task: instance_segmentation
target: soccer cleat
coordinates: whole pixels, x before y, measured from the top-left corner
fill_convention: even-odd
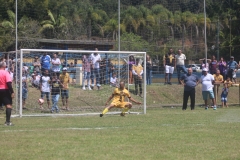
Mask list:
[[[214,107],[213,110],[217,110],[217,107]]]
[[[205,107],[205,110],[208,110],[208,107]]]
[[[86,88],[84,87],[81,89],[86,90]]]
[[[89,85],[88,90],[92,90],[90,86]]]
[[[8,126],[13,126],[15,125],[10,122],[5,122],[5,124],[3,125]]]
[[[125,113],[122,112],[120,115],[120,116],[125,117]]]
[[[101,85],[99,84],[97,84],[97,87],[101,87]]]
[[[170,85],[172,85],[172,83],[170,82],[167,83]]]
[[[103,114],[101,112],[100,117],[103,117]]]

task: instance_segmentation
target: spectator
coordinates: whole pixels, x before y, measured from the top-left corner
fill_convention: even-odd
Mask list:
[[[36,74],[32,74],[32,86],[38,89],[40,89],[40,79],[41,77],[40,76]]]
[[[223,57],[221,57],[219,62],[218,63],[218,68],[220,71],[220,73],[223,77],[225,81],[226,78],[226,73],[227,65],[226,60],[225,62]]]
[[[63,109],[69,110],[68,102],[69,94],[69,87],[70,77],[68,73],[67,74],[67,69],[68,68],[64,67],[61,74],[60,73],[60,78],[59,78],[61,83],[63,84],[61,90],[61,94]]]
[[[227,86],[227,88],[230,88],[232,85],[233,84],[231,80],[230,81],[230,77],[226,77],[228,78],[224,81],[224,84],[228,85]]]
[[[209,74],[207,69],[205,67],[203,70],[203,75],[201,77],[202,89],[202,93],[203,99],[205,103],[205,110],[209,109],[208,108],[208,104],[207,104],[209,96],[210,98],[211,99],[214,106],[213,109],[215,110],[217,109],[216,104],[216,103],[213,91],[214,79],[214,77],[210,74]]]
[[[75,66],[73,62],[71,62],[69,66],[69,69],[71,73],[70,72],[70,76],[72,79],[71,84],[74,84],[72,85],[76,84],[76,71]]]
[[[133,77],[132,68],[135,63],[135,59],[133,55],[132,54],[129,58],[129,63],[128,61],[129,65],[129,84],[133,84]]]
[[[139,96],[142,97],[142,80],[143,68],[139,62],[141,60],[138,58],[136,59],[136,63],[137,64],[133,65],[132,70],[132,72],[134,76],[135,90],[135,94],[138,95],[138,86],[140,91],[140,92]]]
[[[85,82],[87,79],[87,82],[88,90],[92,90],[90,86],[90,82],[91,70],[92,61],[90,56],[88,55],[90,54],[87,54],[83,56],[83,61],[82,59],[83,65],[83,88],[81,89],[86,90],[85,86]]]
[[[111,59],[109,59],[108,64],[109,71],[108,69],[109,73],[109,81],[113,75],[114,71],[115,73],[115,68],[112,62],[111,63]]]
[[[45,68],[43,74],[40,78],[40,85],[41,99],[43,99],[46,94],[47,103],[49,110],[50,108],[50,87],[51,79],[49,73],[50,72],[46,69]],[[42,103],[40,106],[40,109],[43,109]]]
[[[57,106],[60,95],[60,89],[62,84],[61,83],[56,73],[53,73],[52,77],[51,90],[52,106],[51,113],[54,113],[55,109],[57,114],[59,111],[58,104]]]
[[[33,68],[34,66],[33,71],[36,71],[38,75],[40,73],[41,65],[42,64],[38,61],[38,57],[35,57],[33,64]]]
[[[22,105],[23,109],[27,109],[26,106],[26,100],[28,96],[28,81],[27,76],[26,74],[25,76],[23,71],[22,80]]]
[[[115,73],[113,73],[113,75],[110,80],[110,86],[114,87],[118,87],[118,83],[117,85],[118,81],[118,80]]]
[[[218,95],[219,89],[220,84],[224,82],[223,76],[220,74],[220,70],[218,68],[216,71],[216,74],[212,75],[214,76],[215,85],[217,88],[216,87],[216,91],[215,100]],[[215,87],[214,90],[215,92]]]
[[[51,57],[48,55],[47,54],[45,51],[43,54],[44,55],[40,57],[41,68],[41,72],[44,73],[45,70],[49,70],[47,72],[51,71],[50,70],[51,62]]]
[[[14,91],[13,91],[11,78],[8,72],[6,70],[5,72],[6,64],[5,62],[0,62],[0,102],[1,106],[2,104],[6,106],[6,118],[5,125],[8,126],[13,126],[12,122],[10,121],[12,108],[12,100],[14,97]]]
[[[177,68],[178,80],[179,84],[181,84],[180,79],[180,72],[183,71],[186,75],[187,73],[187,71],[185,67],[185,62],[186,58],[185,53],[184,55],[180,49],[179,48],[178,53],[175,57],[176,62],[175,65],[176,70]]]
[[[183,105],[182,110],[186,110],[187,108],[187,104],[189,96],[190,96],[191,104],[191,110],[194,110],[195,106],[195,88],[198,84],[199,83],[199,79],[196,75],[192,74],[192,68],[188,68],[188,73],[183,75],[181,78],[181,83],[184,87],[184,88]]]
[[[164,83],[165,85],[168,84],[172,85],[171,80],[173,72],[174,72],[175,58],[174,58],[175,56],[173,52],[173,51],[172,47],[166,55],[164,55],[163,60],[163,64],[165,68],[165,83]]]
[[[211,61],[209,65],[209,70],[211,75],[212,73],[212,75],[216,74],[217,65],[218,63],[215,56],[213,54],[211,60]]]
[[[108,79],[105,78],[107,73],[106,70],[107,60],[105,57],[100,63],[100,84],[106,84],[106,80]]]
[[[227,84],[223,84],[223,87],[221,95],[222,108],[224,108],[225,105],[228,109],[227,101],[227,98],[229,90],[229,87],[228,89]]]
[[[227,65],[228,68],[227,77],[229,77],[232,82],[233,76],[233,72],[236,71],[237,71],[238,65],[238,64],[235,60],[234,62],[234,57],[232,56],[231,55],[230,60]]]
[[[202,67],[202,76],[204,72],[203,69],[205,69],[206,68],[209,72],[209,64],[211,60],[212,59],[207,59],[207,62],[205,58],[201,59],[199,59],[200,62]]]
[[[56,53],[53,54],[52,65],[52,73],[55,73],[57,76],[59,78],[61,67],[60,68],[61,62],[59,58],[58,58]]]
[[[152,70],[152,61],[149,55],[146,55],[146,77],[147,85],[150,85],[151,83],[151,78],[152,74],[151,76]]]
[[[233,71],[233,83],[236,84],[237,83],[236,76],[237,69]]]
[[[92,64],[91,73],[92,89],[94,88],[94,79],[96,79],[96,85],[98,88],[99,89],[101,87],[100,82],[100,68],[101,56],[96,52],[91,54]],[[95,47],[95,51],[98,51],[97,47],[96,49]]]

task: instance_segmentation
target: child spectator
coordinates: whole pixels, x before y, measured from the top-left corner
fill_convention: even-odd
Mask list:
[[[36,74],[32,74],[32,86],[38,89],[39,89],[40,80],[40,76]]]
[[[114,87],[118,87],[118,83],[117,85],[118,81],[115,73],[113,73],[113,75],[110,80],[110,86]]]
[[[227,89],[228,88],[232,86],[232,83],[229,76],[227,79],[228,80],[223,81],[225,82],[223,83],[227,85]]]
[[[224,87],[223,87],[221,95],[222,107],[223,109],[224,107],[225,105],[228,109],[227,101],[227,97],[229,90],[227,86],[227,84],[223,84]]]
[[[58,78],[56,73],[55,72],[52,76],[52,80],[51,87],[52,87],[51,92],[52,102],[52,106],[51,113],[55,113],[54,112],[55,109],[57,114],[59,112],[59,110],[58,106],[57,106],[60,95],[60,88],[62,84],[61,83],[59,79]]]

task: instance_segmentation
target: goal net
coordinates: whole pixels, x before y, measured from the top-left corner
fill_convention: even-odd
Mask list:
[[[131,80],[129,74],[133,64],[129,65],[129,57],[134,57],[133,62],[134,63],[139,59],[139,65],[144,65],[146,54],[145,52],[106,51],[69,50],[53,50],[31,49],[22,49],[19,54],[18,65],[18,71],[16,77],[18,84],[17,98],[18,100],[15,105],[16,115],[23,116],[34,116],[79,115],[98,114],[102,112],[105,107],[106,102],[120,82],[121,81],[125,82],[125,88],[129,91],[132,98],[143,103],[139,105],[134,104],[129,113],[146,113],[146,93],[145,72],[143,72],[142,79],[138,86],[134,85],[134,80]],[[52,98],[57,98],[50,93],[49,100],[50,104],[48,105],[47,95],[44,95],[42,108],[39,102],[41,97],[41,93],[40,89],[49,92],[45,87],[53,78],[58,77],[58,73],[60,74],[59,78],[64,87],[61,87],[60,97],[57,102],[58,110],[54,107]],[[48,67],[48,62],[51,57],[51,61],[49,64],[49,73],[50,79],[46,80],[43,69],[44,67]],[[119,109],[113,109],[107,114],[118,114],[122,111]],[[67,86],[64,79],[68,76],[61,76],[65,74],[69,74],[69,82]],[[99,71],[98,66],[93,57],[99,57]],[[68,101],[66,105],[66,88],[68,88]],[[85,65],[88,60],[95,64],[87,66]],[[37,67],[38,62],[42,64],[41,69]],[[60,63],[58,66],[56,63],[59,59]],[[49,84],[51,91],[53,85]],[[38,87],[40,83],[42,86]]]

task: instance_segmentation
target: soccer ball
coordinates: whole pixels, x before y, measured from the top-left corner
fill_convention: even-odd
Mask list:
[[[41,106],[44,102],[44,99],[40,98],[39,100],[38,98],[38,102]]]

